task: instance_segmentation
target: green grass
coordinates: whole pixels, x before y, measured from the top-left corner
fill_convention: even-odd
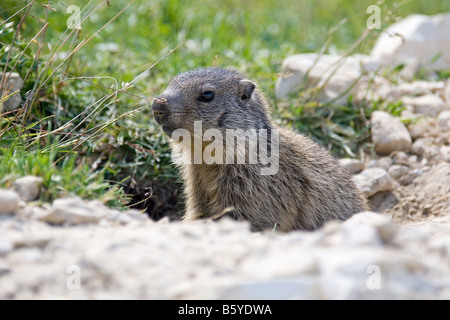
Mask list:
[[[66,157],[56,166],[57,157],[63,150],[57,149],[54,143],[48,153],[38,149],[28,152],[20,148],[0,148],[0,156],[2,160],[0,163],[0,185],[7,188],[11,187],[11,183],[16,179],[23,176],[30,175],[38,176],[43,178],[43,186],[44,192],[41,192],[40,201],[47,202],[59,197],[66,196],[77,196],[87,199],[97,199],[108,205],[117,208],[123,208],[126,200],[124,199],[122,191],[118,185],[112,187],[104,178],[106,168],[99,170],[92,170],[91,165],[84,160],[80,160],[75,154],[70,154]]]
[[[131,182],[156,181],[152,189],[165,184],[179,185],[177,173],[171,164],[168,142],[152,119],[149,106],[152,98],[160,93],[175,74],[189,69],[214,65],[237,69],[256,81],[272,104],[276,120],[310,134],[338,155],[355,154],[367,141],[366,119],[375,108],[384,108],[396,112],[397,106],[379,104],[357,105],[351,101],[345,106],[323,106],[294,98],[279,106],[274,96],[274,85],[283,57],[302,52],[346,52],[364,32],[368,15],[366,9],[373,1],[248,0],[202,1],[161,0],[141,1],[111,0],[109,6],[106,1],[77,1],[55,2],[48,7],[48,1],[3,0],[0,6],[0,70],[19,72],[26,82],[21,94],[26,102],[20,111],[0,115],[1,184],[6,187],[14,177],[32,173],[45,176],[45,172],[62,172],[60,180],[44,179],[48,191],[44,197],[49,200],[59,195],[58,188],[84,197],[100,196],[103,192],[110,205],[110,181],[126,187]],[[382,29],[400,17],[413,13],[434,14],[450,10],[450,4],[447,0],[431,1],[380,1]],[[77,5],[82,11],[82,30],[67,29],[67,22],[71,14],[66,12],[69,5]],[[355,52],[368,53],[381,30],[374,30],[355,48]],[[20,162],[29,163],[20,167],[12,165]],[[78,181],[78,188],[70,183]],[[118,195],[120,188],[112,193]]]

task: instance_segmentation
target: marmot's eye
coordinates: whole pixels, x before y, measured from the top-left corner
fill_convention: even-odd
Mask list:
[[[205,91],[199,96],[198,101],[203,102],[211,102],[214,98],[214,92],[212,91]]]

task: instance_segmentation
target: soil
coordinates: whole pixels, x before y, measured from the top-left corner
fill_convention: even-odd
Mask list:
[[[373,211],[389,215],[395,223],[400,224],[419,222],[423,222],[436,217],[447,215],[450,213],[450,165],[448,155],[446,159],[442,154],[431,152],[427,152],[422,156],[418,157],[411,154],[408,155],[410,169],[417,171],[417,176],[413,179],[411,183],[404,185],[397,183],[392,191],[379,193],[370,198],[370,203]],[[416,140],[420,138],[429,139],[431,145],[438,147],[446,146],[450,145],[450,129],[443,129],[438,126],[435,119],[423,121],[409,127],[410,134]]]

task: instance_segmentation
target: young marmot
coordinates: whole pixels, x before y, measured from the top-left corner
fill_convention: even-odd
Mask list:
[[[201,218],[217,218],[226,215],[239,220],[248,220],[253,230],[273,229],[284,231],[317,229],[330,220],[344,220],[354,214],[367,209],[366,201],[354,184],[350,176],[327,151],[303,135],[274,124],[267,112],[267,103],[255,84],[238,72],[217,68],[204,68],[180,74],[173,78],[166,90],[153,101],[153,113],[156,121],[171,139],[172,149],[175,160],[180,166],[185,185],[186,209],[183,220],[193,220]],[[237,140],[244,141],[239,147]]]

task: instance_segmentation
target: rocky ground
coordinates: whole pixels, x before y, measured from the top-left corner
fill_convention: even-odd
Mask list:
[[[409,126],[409,131],[414,138],[409,138],[409,132],[405,130],[408,139],[414,142],[402,147],[394,146],[391,140],[385,141],[391,149],[389,156],[377,156],[373,159],[364,162],[356,160],[341,160],[344,166],[355,166],[361,172],[354,175],[354,180],[369,198],[372,211],[388,214],[395,222],[402,223],[424,221],[435,216],[439,216],[450,212],[450,122],[439,124],[437,119],[432,118],[423,120],[416,124]],[[397,139],[400,130],[394,129],[391,134]],[[398,121],[391,117],[387,121]],[[406,151],[394,150],[398,147]],[[378,130],[374,125],[372,131]]]
[[[0,297],[4,299],[263,299],[423,299],[450,299],[450,215],[439,215],[425,222],[402,225],[395,224],[387,216],[369,212],[358,214],[343,223],[330,223],[317,232],[294,232],[283,234],[271,232],[251,233],[246,223],[224,220],[219,222],[171,223],[164,219],[156,223],[137,213],[121,213],[109,211],[97,204],[72,203],[72,215],[83,215],[83,210],[90,208],[90,212],[102,212],[103,218],[96,222],[68,225],[53,225],[39,219],[40,210],[20,210],[16,216],[2,216],[0,224]]]
[[[407,127],[401,121],[382,111],[375,112],[371,119],[374,153],[359,159],[341,159],[341,164],[352,173],[355,183],[369,199],[372,211],[355,215],[345,222],[331,222],[315,232],[292,232],[284,235],[275,231],[250,232],[247,223],[224,219],[218,222],[203,221],[191,223],[170,222],[165,218],[156,223],[137,211],[120,212],[108,209],[98,202],[75,199],[59,199],[49,205],[38,205],[34,200],[39,196],[40,178],[26,177],[16,181],[13,190],[0,190],[0,299],[13,299],[268,299],[450,299],[450,83],[441,81],[401,81],[394,85],[386,79],[374,77],[370,87],[356,86],[355,97],[369,94],[386,101],[402,100],[406,108],[401,118],[417,119]],[[328,80],[324,100],[338,97],[342,79]],[[286,62],[292,76],[304,79],[297,57]],[[291,88],[295,81],[284,75],[277,85],[278,92],[288,92],[281,87],[287,83]],[[313,58],[300,57],[300,61],[317,61]],[[342,70],[346,80],[353,73]],[[337,59],[328,57],[327,64]],[[350,70],[356,65],[348,61]],[[362,74],[353,72],[356,78]]]

